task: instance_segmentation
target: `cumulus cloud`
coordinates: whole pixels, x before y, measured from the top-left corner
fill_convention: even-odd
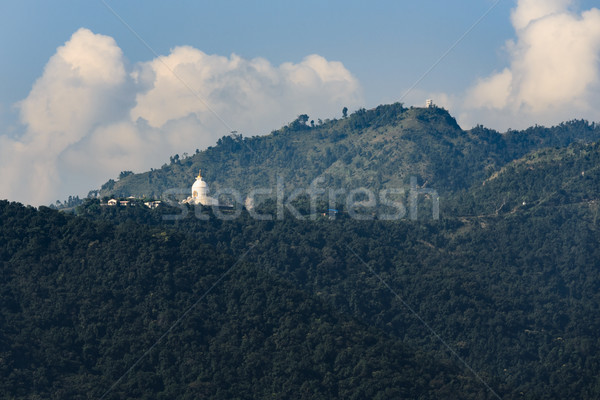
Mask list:
[[[206,147],[231,130],[247,134],[265,134],[292,120],[299,114],[307,113],[314,118],[338,114],[343,106],[357,107],[362,104],[361,90],[358,82],[342,63],[328,60],[318,55],[309,55],[298,63],[288,62],[276,67],[261,57],[249,60],[236,56],[209,55],[189,46],[176,47],[167,55],[128,67],[121,50],[111,37],[94,33],[82,27],[49,59],[41,77],[37,80],[28,96],[17,105],[24,129],[20,135],[0,136],[0,173],[3,183],[0,190],[0,197],[32,204],[46,204],[73,194],[85,194],[122,170],[130,169],[140,171],[159,166],[171,155]]]
[[[112,38],[95,34],[86,29],[80,29],[50,58],[41,77],[35,82],[28,97],[17,105],[20,111],[20,117],[27,130],[21,135],[16,137],[0,137],[1,153],[0,172],[3,182],[1,196],[36,204],[49,201],[50,197],[59,194],[54,190],[64,184],[57,167],[57,162],[64,150],[84,138],[92,127],[100,121],[110,120],[111,116],[119,112],[114,109],[119,102],[113,99],[118,96],[126,78],[121,51]]]
[[[521,0],[511,14],[511,19],[513,26],[516,30],[521,30],[525,28],[533,21],[555,14],[559,14],[564,12],[569,7],[572,2],[571,0]]]
[[[69,42],[59,48],[46,65],[43,76],[35,83],[28,97],[20,103],[21,121],[28,126],[29,134],[36,135],[46,132],[52,132],[56,141],[58,135],[65,140],[77,140],[96,121],[110,115],[110,98],[113,91],[124,83],[126,76],[122,58],[122,53],[112,38],[101,35],[97,35],[86,29],[81,29],[74,34]]]
[[[197,49],[187,46],[174,48],[169,55],[140,65],[134,76],[139,85],[152,88],[137,95],[137,104],[131,111],[132,120],[143,118],[153,127],[159,128],[169,121],[195,114],[203,121],[210,121],[218,117],[225,120],[232,129],[254,133],[264,133],[264,129],[273,129],[292,119],[300,113],[317,113],[324,115],[337,112],[347,103],[353,106],[360,104],[360,94],[358,82],[340,62],[331,62],[318,55],[310,55],[299,63],[285,63],[278,67],[261,58],[246,60],[234,55],[227,57],[206,54]]]
[[[521,128],[537,123],[548,125],[575,118],[600,119],[600,111],[594,106],[600,99],[600,10],[595,8],[584,12],[571,11],[573,0],[520,0],[510,16],[517,38],[507,42],[506,48],[510,57],[510,65],[501,71],[480,80],[467,91],[459,119],[465,126],[480,122],[498,129]]]

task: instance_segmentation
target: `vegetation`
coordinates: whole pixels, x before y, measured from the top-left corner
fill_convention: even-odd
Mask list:
[[[1,201],[0,206],[0,398],[14,399],[47,398],[217,398],[328,398],[495,399],[487,385],[503,399],[600,398],[600,232],[598,228],[600,144],[600,127],[578,120],[550,128],[538,127],[501,134],[480,126],[464,132],[444,109],[407,109],[398,104],[358,111],[342,119],[312,124],[306,114],[268,136],[249,138],[236,134],[221,139],[216,146],[190,156],[172,156],[170,165],[140,175],[123,171],[117,181],[107,181],[94,199],[71,201],[76,215]],[[324,176],[323,186],[347,188],[362,186],[375,190],[408,186],[411,174],[440,192],[441,219],[424,218],[428,207],[421,207],[417,220],[352,219],[348,209],[327,214],[328,202],[314,204],[300,195],[292,204],[306,219],[296,218],[287,206],[282,219],[258,220],[245,210],[235,209],[236,218],[219,218],[219,210],[179,205],[112,207],[102,205],[99,197],[136,195],[150,198],[172,187],[187,187],[200,166],[212,188],[234,187],[243,190],[274,185],[280,175],[289,190]],[[253,212],[277,215],[278,205],[267,198]],[[458,358],[478,372],[476,377]]]
[[[600,142],[600,126],[582,121],[573,121],[551,128],[535,127],[522,131],[512,131],[502,134],[480,126],[468,131],[462,130],[451,115],[442,108],[406,108],[400,103],[383,105],[371,110],[361,109],[343,119],[326,121],[313,126],[306,123],[310,117],[302,114],[293,122],[270,135],[245,138],[236,133],[219,139],[217,145],[188,157],[172,156],[170,163],[157,170],[123,176],[118,181],[110,180],[101,187],[100,196],[130,196],[159,198],[172,189],[180,189],[187,193],[199,168],[213,191],[233,187],[245,197],[253,188],[274,188],[279,176],[289,192],[298,187],[308,187],[317,177],[321,178],[322,186],[339,189],[363,187],[377,191],[387,188],[403,188],[408,186],[411,176],[416,176],[419,183],[434,188],[442,195],[468,189],[488,178],[512,161],[522,157],[534,150],[558,146],[563,147],[576,142]]]
[[[536,207],[558,207],[578,204],[596,209],[598,197],[597,183],[600,179],[600,143],[590,144],[575,143],[565,148],[547,148],[533,152],[520,159],[511,162],[471,191],[455,196],[457,201],[447,203],[447,212],[461,215],[498,214],[514,213],[517,209]]]
[[[303,291],[257,262],[255,253],[244,256],[234,247],[245,247],[244,237],[231,238],[236,245],[229,248],[191,233],[200,226],[193,224],[186,230],[163,225],[159,214],[143,208],[100,208],[95,201],[80,209],[88,218],[70,216],[47,208],[35,209],[4,201],[0,203],[0,254],[3,261],[0,312],[0,398],[98,398],[110,388],[135,362],[195,302],[202,299],[191,312],[106,398],[240,398],[440,398],[475,398],[482,389],[454,365],[408,346],[400,339],[336,310],[319,296]],[[241,262],[206,298],[201,296],[241,257]],[[232,234],[233,225],[222,228],[218,237]]]

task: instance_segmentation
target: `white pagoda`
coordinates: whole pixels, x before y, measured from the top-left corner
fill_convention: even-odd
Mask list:
[[[191,191],[193,195],[182,202],[184,203],[197,205],[198,204],[205,206],[218,206],[219,204],[218,200],[208,196],[209,190],[207,183],[203,179],[201,175],[201,169],[193,185]]]

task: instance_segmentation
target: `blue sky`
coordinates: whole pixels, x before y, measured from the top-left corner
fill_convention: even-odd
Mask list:
[[[396,99],[421,76],[494,2],[486,0],[463,0],[458,9],[453,2],[430,0],[416,2],[398,1],[365,2],[361,1],[250,2],[246,1],[186,1],[174,2],[152,1],[132,1],[120,2],[106,1],[159,54],[167,54],[173,46],[190,45],[210,54],[228,55],[235,53],[245,58],[264,57],[275,65],[288,61],[297,62],[307,55],[316,53],[330,60],[340,61],[357,77],[364,89],[366,106],[370,107]],[[0,32],[5,39],[0,43],[0,56],[4,61],[0,66],[0,101],[6,105],[25,98],[51,56],[80,26],[114,38],[128,60],[133,63],[153,58],[153,54],[136,39],[100,1],[21,1],[4,2],[0,18]],[[418,87],[433,91],[457,91],[470,84],[474,78],[487,74],[505,63],[501,49],[506,40],[514,35],[509,20],[512,1],[502,1],[448,56]]]
[[[470,0],[455,2],[436,0],[412,1],[304,1],[219,1],[105,1],[153,50],[147,49],[101,1],[4,1],[0,6],[0,178],[5,181],[0,196],[33,204],[43,204],[75,194],[83,195],[123,170],[141,171],[159,167],[173,154],[203,149],[234,129],[246,135],[266,134],[305,112],[315,119],[340,117],[343,105],[351,110],[399,101],[409,105],[422,105],[427,98],[448,109],[465,130],[479,123],[501,131],[538,124],[550,125],[578,117],[599,122],[600,80],[600,12],[592,0]],[[488,14],[436,65],[437,60],[489,10]],[[26,182],[37,181],[35,188]],[[419,81],[425,71],[433,70]]]

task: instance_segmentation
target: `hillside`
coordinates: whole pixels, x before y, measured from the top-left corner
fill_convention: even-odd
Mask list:
[[[579,201],[517,209],[511,212],[468,217],[443,214],[440,221],[358,221],[343,217],[302,222],[289,215],[281,221],[259,221],[244,213],[229,222],[213,216],[202,221],[190,213],[187,218],[172,221],[161,218],[177,210],[139,207],[100,207],[97,201],[88,201],[75,216],[2,202],[0,245],[3,275],[0,316],[1,370],[3,397],[27,398],[38,395],[44,398],[82,397],[90,392],[99,397],[230,267],[241,261],[143,361],[105,398],[270,397],[305,398],[495,398],[489,390],[407,309],[406,303],[504,399],[598,398],[600,366],[597,311],[600,307],[599,231],[594,210]],[[529,159],[549,168],[571,156],[574,171],[598,146],[574,145],[566,149],[545,150],[518,160],[482,186],[492,199],[507,188],[491,184],[519,180]],[[585,196],[598,198],[598,186],[592,184]],[[576,194],[578,187],[567,185],[564,193]],[[377,277],[400,295],[398,299]]]
[[[105,399],[142,398],[165,399],[186,398],[316,398],[479,398],[480,385],[451,363],[405,344],[402,340],[338,310],[322,298],[267,270],[251,252],[243,256],[234,248],[226,248],[187,230],[155,225],[156,214],[140,209],[128,219],[125,214],[98,216],[96,221],[64,214],[45,208],[39,210],[4,201],[0,203],[0,258],[2,265],[2,283],[0,290],[0,397],[13,399],[46,398],[100,398],[166,330],[175,328]],[[234,269],[205,297],[206,291],[233,265]],[[199,304],[178,325],[173,325],[195,301]]]
[[[291,217],[281,221],[256,221],[246,215],[232,221],[186,219],[176,222],[177,227],[215,245],[242,251],[249,241],[257,240],[256,262],[272,273],[292,282],[298,288],[318,296],[338,310],[384,331],[410,345],[436,354],[441,360],[449,357],[447,351],[386,287],[369,270],[369,265],[477,371],[505,398],[551,399],[558,398],[596,398],[600,360],[596,355],[600,342],[597,333],[600,328],[596,310],[600,307],[599,231],[597,225],[598,206],[593,199],[600,198],[600,188],[594,175],[598,145],[573,144],[569,147],[538,151],[516,160],[486,182],[467,192],[464,198],[498,200],[512,188],[515,195],[525,190],[540,176],[524,177],[533,161],[546,177],[544,191],[538,194],[543,201],[548,193],[561,192],[562,202],[544,201],[538,204],[479,215],[443,213],[441,221],[358,221],[340,217],[335,220],[299,221]],[[451,198],[448,205],[481,206],[489,203],[463,202]],[[591,182],[579,182],[582,166]],[[108,218],[119,221],[124,214],[115,213]],[[137,220],[143,223],[147,218],[138,214]],[[119,210],[129,215],[131,210]],[[449,361],[460,364],[454,357]]]
[[[597,215],[600,199],[598,184],[600,181],[600,142],[592,144],[574,143],[567,147],[547,148],[532,152],[523,157],[509,163],[480,184],[473,187],[470,191],[459,194],[446,203],[445,211],[454,215],[511,214],[521,210],[548,208],[558,210],[562,207],[579,206],[590,209]]]
[[[213,191],[225,188],[234,188],[245,195],[253,188],[273,188],[279,175],[287,188],[306,187],[317,177],[322,177],[322,187],[337,188],[350,188],[365,187],[373,190],[404,187],[408,184],[410,176],[418,176],[418,182],[434,188],[441,194],[463,190],[481,182],[510,162],[534,150],[546,147],[565,146],[578,141],[591,142],[600,140],[600,127],[583,121],[574,121],[551,128],[534,127],[524,131],[510,131],[503,134],[480,126],[464,132],[446,110],[439,108],[406,108],[398,104],[383,105],[371,110],[362,109],[342,120],[329,120],[314,126],[306,123],[306,116],[302,116],[288,125],[268,135],[246,138],[236,134],[221,138],[215,146],[188,157],[173,156],[170,163],[161,168],[138,174],[123,174],[121,179],[105,183],[99,192],[100,196],[161,197],[168,189],[182,189],[186,194],[200,168]]]
[[[344,119],[308,125],[306,115],[269,135],[247,138],[237,135],[222,138],[215,146],[188,157],[173,156],[170,164],[142,174],[122,173],[120,180],[105,183],[101,196],[159,196],[169,189],[181,188],[186,195],[199,167],[213,191],[231,186],[243,193],[257,187],[274,187],[279,175],[288,190],[309,185],[319,175],[325,188],[407,188],[410,176],[441,193],[439,220],[427,216],[430,199],[421,196],[419,219],[384,220],[378,212],[363,219],[353,218],[347,210],[334,214],[311,213],[311,218],[299,219],[286,207],[280,218],[262,219],[241,207],[224,217],[216,208],[163,203],[159,208],[104,206],[98,198],[87,199],[70,214],[0,201],[0,397],[7,398],[136,398],[313,398],[600,399],[600,231],[597,218],[600,205],[600,126],[582,121],[501,133],[479,126],[465,132],[443,108],[410,108],[395,104],[357,112]],[[254,210],[267,215],[278,212],[275,202],[266,200]],[[299,197],[294,204],[304,216],[311,211],[309,199]]]

